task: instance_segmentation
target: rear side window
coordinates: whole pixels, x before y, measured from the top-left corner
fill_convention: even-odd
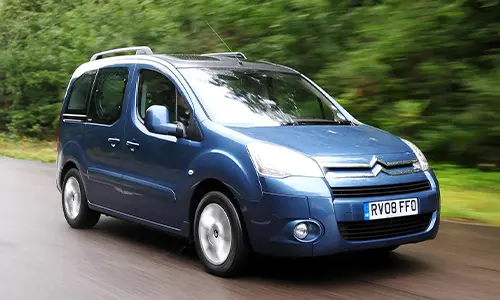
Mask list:
[[[65,113],[69,114],[86,115],[87,111],[87,103],[92,86],[95,77],[96,71],[90,71],[82,75],[74,82],[70,92],[68,103]]]
[[[94,87],[94,91],[90,103],[88,114],[88,121],[94,123],[110,125],[117,121],[120,117],[123,105],[124,94],[128,79],[128,68],[105,68],[99,70]]]

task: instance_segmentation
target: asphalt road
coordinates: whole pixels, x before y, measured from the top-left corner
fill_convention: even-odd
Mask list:
[[[359,255],[343,255],[325,259],[303,260],[282,260],[263,258],[256,260],[246,277],[235,279],[221,279],[205,273],[191,248],[182,250],[184,243],[159,232],[126,222],[110,218],[102,218],[94,230],[80,231],[70,229],[62,214],[59,195],[54,182],[55,169],[53,165],[9,159],[0,157],[0,300],[83,299],[198,299],[202,300],[247,299],[315,299],[454,299],[500,299],[500,229],[447,223],[443,224],[436,240],[402,247],[388,257],[377,259]]]

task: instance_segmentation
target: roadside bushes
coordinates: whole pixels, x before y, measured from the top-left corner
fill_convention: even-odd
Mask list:
[[[222,0],[201,1],[133,0],[98,0],[94,1],[72,0],[0,0],[0,124],[0,130],[23,136],[46,138],[55,135],[55,123],[71,72],[80,64],[88,60],[93,53],[107,49],[133,45],[149,45],[155,52],[170,53],[228,51],[205,22],[214,27],[233,51],[242,51],[252,60],[263,59],[292,66],[314,79],[361,121],[377,126],[415,141],[431,159],[470,165],[481,163],[500,163],[500,84],[500,4],[496,1],[457,0],[412,1],[397,0],[333,1],[278,0],[274,1]]]

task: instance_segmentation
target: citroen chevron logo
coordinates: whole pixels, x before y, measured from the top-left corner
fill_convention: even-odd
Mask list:
[[[382,172],[388,175],[393,176],[401,175],[419,172],[421,171],[420,167],[417,164],[418,160],[415,159],[387,162],[381,159],[376,156],[373,156],[369,163],[341,164],[334,167],[330,169],[329,176],[346,178],[347,177],[376,177]],[[357,171],[351,172],[335,172],[335,169],[340,170],[344,170],[346,171],[353,168],[358,169]],[[411,168],[405,168],[402,170],[391,170],[392,167],[397,167],[399,166],[401,167],[406,166],[411,166]]]
[[[371,172],[372,172],[374,176],[378,176],[379,173],[383,171],[384,173],[388,173],[388,170],[384,168],[379,164],[374,168],[372,168]]]
[[[408,170],[404,171],[393,171],[386,168],[389,168],[395,166],[411,165],[418,161],[414,160],[409,160],[390,162],[386,162],[376,156],[373,156],[371,162],[370,160],[369,167],[371,168],[371,172],[374,176],[378,176],[381,172],[385,173],[389,175],[399,175],[410,172]],[[411,172],[416,172],[415,166]]]

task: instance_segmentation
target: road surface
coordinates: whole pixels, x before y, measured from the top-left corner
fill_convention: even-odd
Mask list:
[[[192,249],[182,250],[184,243],[159,232],[126,222],[110,218],[102,218],[94,230],[79,231],[70,229],[62,215],[60,197],[54,182],[55,169],[53,165],[4,158],[0,158],[0,300],[119,299],[194,299],[207,300],[312,299],[316,300],[329,299],[484,299],[489,300],[500,299],[500,229],[494,228],[444,223],[437,239],[420,244],[402,247],[394,253],[378,260],[357,255],[347,255],[315,260],[297,260],[258,259],[245,277],[236,279],[217,278],[204,272]]]

